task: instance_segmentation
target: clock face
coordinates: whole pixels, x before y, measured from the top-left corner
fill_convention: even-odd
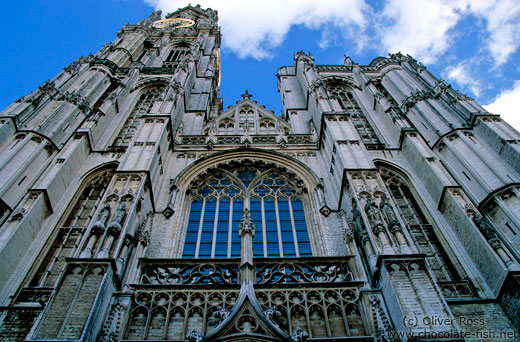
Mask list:
[[[170,27],[174,29],[181,28],[185,28],[193,26],[195,23],[195,21],[190,19],[184,18],[170,18],[168,19],[164,19],[156,21],[152,24],[154,28],[162,29]]]

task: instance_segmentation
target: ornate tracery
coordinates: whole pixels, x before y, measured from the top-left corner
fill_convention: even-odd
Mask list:
[[[255,257],[291,257],[312,255],[302,199],[303,193],[302,187],[283,175],[281,170],[270,167],[261,168],[250,165],[243,165],[228,170],[222,169],[215,171],[192,186],[191,191],[192,199],[188,221],[183,257],[238,257],[240,253],[240,239],[238,235],[238,228],[244,208],[251,211],[251,218],[256,228],[256,233],[253,239],[253,253]]]

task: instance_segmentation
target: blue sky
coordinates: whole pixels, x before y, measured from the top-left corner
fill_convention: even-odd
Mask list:
[[[475,98],[492,112],[500,114],[515,127],[520,128],[520,68],[518,64],[520,53],[520,2],[516,0],[413,0],[364,1],[354,0],[248,0],[199,0],[202,6],[218,9],[223,34],[221,91],[225,108],[239,99],[246,88],[259,103],[279,114],[282,108],[281,100],[276,88],[276,72],[278,67],[293,64],[293,53],[300,50],[313,53],[317,64],[342,64],[345,54],[360,64],[367,64],[378,56],[398,51],[411,54],[426,65],[435,75],[448,81],[454,87]],[[34,90],[79,56],[97,52],[104,44],[114,40],[119,29],[127,22],[134,23],[147,16],[155,9],[163,9],[163,15],[189,3],[183,0],[90,0],[86,2],[49,0],[43,1],[25,0],[22,5],[11,0],[0,3],[4,50],[0,55],[1,75],[0,109],[4,108],[18,98]]]

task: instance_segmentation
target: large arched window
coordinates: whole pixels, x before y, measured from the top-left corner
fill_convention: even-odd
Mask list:
[[[240,257],[240,240],[238,229],[245,208],[249,208],[256,229],[253,241],[253,256],[258,257],[300,257],[312,255],[302,199],[303,193],[301,187],[284,175],[282,171],[275,168],[262,169],[251,166],[244,166],[227,170],[221,169],[210,173],[210,175],[192,187],[191,192],[192,199],[188,221],[183,257],[188,258]]]
[[[382,145],[377,135],[357,103],[351,91],[344,85],[338,82],[327,82],[327,88],[331,97],[332,98],[337,100],[342,110],[348,112],[352,121],[362,140],[365,145],[373,146]]]
[[[127,147],[129,144],[139,126],[141,116],[149,113],[153,106],[155,101],[157,101],[163,90],[163,87],[156,86],[147,89],[142,92],[137,102],[115,140],[113,145],[119,147]]]
[[[458,280],[459,276],[434,232],[432,224],[428,221],[421,208],[411,191],[406,180],[398,172],[386,167],[379,167],[381,175],[385,183],[388,188],[395,203],[419,252],[426,254],[426,260],[431,269],[439,281],[449,281]]]

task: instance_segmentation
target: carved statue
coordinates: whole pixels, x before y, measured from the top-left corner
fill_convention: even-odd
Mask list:
[[[250,215],[250,210],[246,208],[245,210],[244,208],[242,219],[239,225],[239,234],[241,237],[247,233],[247,234],[251,234],[253,237],[255,233],[255,227]]]
[[[381,214],[378,207],[376,203],[372,202],[373,201],[369,198],[368,198],[364,207],[365,212],[367,215],[367,217],[371,226],[374,227],[381,225],[382,225],[380,214],[381,216]]]
[[[392,207],[390,203],[387,202],[387,197],[385,196],[387,195],[383,196],[379,205],[379,207],[380,211],[387,221],[388,223],[388,228],[392,231],[401,228],[398,220]]]
[[[93,226],[94,228],[103,229],[105,228],[106,222],[109,217],[111,212],[111,208],[109,204],[106,204],[106,205],[99,213]]]
[[[497,236],[493,228],[486,218],[482,217],[479,213],[475,213],[473,217],[473,221],[474,223],[488,241],[492,240],[493,239],[497,239]]]
[[[122,227],[121,225],[124,218],[126,214],[126,205],[124,202],[116,211],[114,217],[114,218],[107,228],[112,229],[114,229],[120,231]]]

